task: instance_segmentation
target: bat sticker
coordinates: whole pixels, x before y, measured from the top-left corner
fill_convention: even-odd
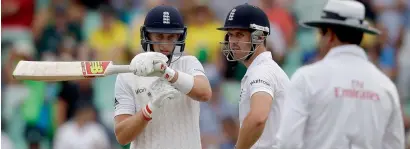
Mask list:
[[[83,62],[82,63],[83,75],[88,77],[90,76],[103,75],[105,72],[110,62],[111,61],[85,61]]]

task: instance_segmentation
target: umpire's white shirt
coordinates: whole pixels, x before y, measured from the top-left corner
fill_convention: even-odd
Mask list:
[[[270,149],[275,144],[274,139],[276,133],[279,125],[281,111],[284,98],[284,88],[288,85],[290,81],[288,77],[282,69],[278,66],[276,62],[272,60],[271,52],[263,52],[255,58],[251,65],[248,68],[244,77],[241,81],[241,90],[239,106],[239,111],[240,125],[242,126],[243,121],[249,112],[250,110],[250,101],[253,94],[257,92],[266,92],[272,96],[273,100],[269,116],[267,121],[262,135],[256,143],[252,147],[252,149]]]
[[[131,149],[201,149],[199,122],[199,114],[200,110],[198,102],[181,93],[180,98],[169,101],[165,101],[164,106],[153,113],[153,118],[144,130],[131,144]],[[133,115],[149,102],[146,92],[148,88],[158,77],[139,77],[129,73],[118,75],[115,86],[115,116],[123,114],[129,114]],[[204,71],[200,62],[194,56],[183,56],[171,64],[171,68],[190,74],[194,76],[199,75],[204,75]]]
[[[345,45],[334,48],[326,55],[324,59],[311,65],[305,66],[296,71],[292,77],[290,86],[286,93],[286,97],[283,116],[277,138],[280,144],[278,148],[283,149],[404,149],[404,130],[397,90],[394,83],[368,60],[366,55],[363,49],[355,45]]]
[[[80,127],[76,121],[70,120],[59,127],[56,132],[53,145],[53,149],[111,149],[109,138],[102,125],[94,122],[90,122],[81,127]]]

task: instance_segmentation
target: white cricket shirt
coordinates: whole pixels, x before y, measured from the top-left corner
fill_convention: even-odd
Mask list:
[[[110,141],[106,132],[105,131],[103,126],[97,123],[92,122],[88,123],[81,127],[79,127],[78,123],[74,121],[68,121],[59,127],[54,138],[53,149],[110,149],[111,147]]]
[[[199,102],[194,100],[187,96],[181,93],[179,97],[183,97],[172,101],[166,100],[163,107],[156,110],[153,114],[153,118],[139,136],[137,136],[131,144],[131,149],[201,149],[199,122],[199,112],[200,114]],[[115,116],[123,114],[129,114],[133,115],[149,102],[149,99],[146,93],[147,89],[158,77],[140,77],[130,73],[118,75],[115,86],[115,97],[116,101],[115,108]],[[194,76],[201,75],[205,76],[203,67],[196,57],[192,56],[183,56],[169,66],[175,70],[181,71]]]
[[[5,132],[1,132],[1,148],[4,149],[14,149],[14,147],[13,143]]]
[[[248,68],[244,77],[241,81],[241,91],[239,105],[239,117],[241,128],[244,120],[250,110],[250,103],[251,97],[254,93],[259,92],[266,92],[272,96],[273,100],[271,108],[268,119],[265,125],[263,133],[259,139],[252,147],[252,149],[270,149],[275,143],[274,139],[279,126],[280,116],[282,108],[284,97],[284,90],[290,81],[286,74],[272,58],[271,52],[263,52],[255,58],[251,65]]]
[[[291,80],[291,84],[286,93],[286,97],[283,114],[279,131],[277,136],[280,149],[404,149],[404,129],[397,89],[391,80],[369,61],[363,49],[355,45],[345,45],[331,49],[324,59],[313,64],[305,66],[296,71]]]

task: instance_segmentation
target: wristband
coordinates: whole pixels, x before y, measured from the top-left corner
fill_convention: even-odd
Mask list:
[[[163,77],[166,79],[168,80],[166,81],[171,81],[174,77],[176,72],[174,72],[176,71],[170,68],[168,66],[165,70]]]
[[[194,85],[194,78],[193,76],[183,72],[179,71],[178,72],[178,78],[172,85],[180,91],[185,94],[188,94],[192,89]]]
[[[151,113],[152,115],[152,109],[149,107],[153,107],[149,105],[151,104],[147,104],[142,110],[142,112],[144,119],[148,121],[152,119]]]
[[[142,114],[144,120],[149,121],[152,119],[153,118],[151,118],[145,114],[145,111],[143,111]]]

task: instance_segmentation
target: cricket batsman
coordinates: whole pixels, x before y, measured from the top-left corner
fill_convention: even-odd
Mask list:
[[[320,49],[326,54],[323,59],[313,64],[302,67],[295,72],[291,79],[291,84],[286,92],[283,115],[277,137],[279,144],[277,149],[404,149],[404,129],[398,93],[395,84],[370,61],[364,50],[359,46],[365,33],[378,35],[379,31],[370,27],[365,20],[365,8],[363,4],[357,1],[339,0],[329,0],[322,12],[321,19],[303,22],[304,25],[320,29],[321,36]]]
[[[141,44],[145,52],[139,54],[134,57],[130,65],[134,73],[122,74],[118,75],[115,86],[115,134],[118,142],[124,145],[131,142],[131,149],[201,149],[199,122],[200,102],[204,102],[210,99],[212,94],[209,82],[205,76],[203,67],[199,61],[193,56],[189,56],[181,55],[184,49],[187,30],[183,22],[182,17],[178,10],[171,6],[161,5],[150,10],[146,16],[144,24],[141,28]]]
[[[247,67],[247,71],[241,82],[241,89],[239,105],[239,118],[241,127],[236,145],[236,149],[271,149],[275,143],[274,140],[278,127],[284,98],[284,90],[290,81],[288,77],[285,73],[272,58],[271,53],[266,48],[266,38],[270,32],[270,23],[265,13],[259,7],[247,4],[237,6],[230,11],[226,18],[224,26],[218,29],[228,32],[225,36],[225,41],[221,43],[223,48],[222,50],[228,61],[237,61],[242,63]]]

